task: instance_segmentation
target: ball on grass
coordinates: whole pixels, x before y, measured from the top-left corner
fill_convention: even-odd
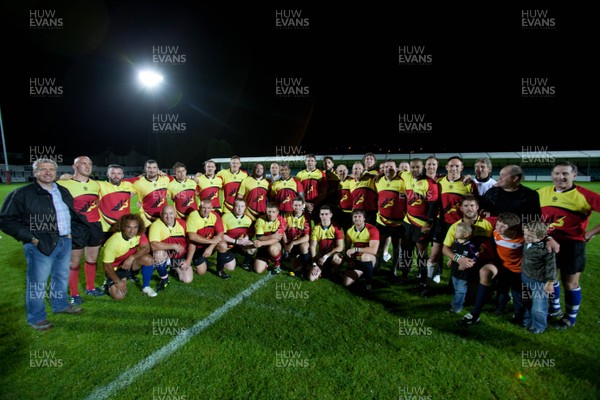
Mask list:
[[[115,300],[119,301],[123,300],[126,296],[127,293],[126,286],[124,290],[120,289],[118,286],[114,284],[110,286],[108,290],[111,297]]]
[[[289,274],[291,276],[295,276],[294,272],[292,271],[290,271]]]

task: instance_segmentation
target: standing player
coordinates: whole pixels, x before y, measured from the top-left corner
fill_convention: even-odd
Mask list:
[[[378,206],[377,201],[377,194],[375,184],[376,175],[366,172],[361,162],[358,161],[354,163],[352,170],[352,178],[351,193],[353,205],[353,210],[363,210],[365,213],[367,223],[375,224]]]
[[[403,257],[406,263],[407,271],[411,269],[415,246],[417,250],[417,264],[419,281],[418,289],[425,290],[427,281],[427,272],[426,268],[428,256],[427,251],[438,212],[438,185],[436,181],[437,159],[430,157],[426,162],[429,172],[423,176],[424,162],[418,158],[410,161],[411,175],[401,174],[406,181],[407,210],[404,220],[404,236],[402,240],[404,253]]]
[[[600,232],[600,224],[587,231],[588,222],[593,211],[600,212],[600,194],[574,184],[577,173],[577,166],[568,161],[555,163],[552,172],[553,186],[549,186],[538,189],[543,219],[550,224],[548,233],[560,244],[560,250],[556,255],[556,264],[560,272],[561,280],[565,289],[566,316],[555,325],[559,329],[569,328],[575,325],[582,297],[579,281],[581,274],[584,270],[586,259],[585,244]],[[560,311],[560,293],[559,286],[555,284],[554,296],[550,312]]]
[[[317,167],[316,157],[312,154],[308,154],[305,158],[305,164],[306,168],[298,172],[297,177],[302,183],[304,190],[304,195],[306,203],[306,209],[312,219],[315,219],[319,207],[327,194],[327,185],[326,176]]]
[[[243,179],[244,179],[248,176],[247,172],[241,170],[241,162],[240,157],[233,155],[230,159],[230,168],[221,170],[217,173],[217,177],[221,178],[223,182],[223,213],[232,213],[234,208],[234,204],[237,197],[238,190]]]
[[[85,261],[86,295],[93,296],[101,296],[105,293],[94,285],[97,269],[96,264],[100,247],[104,239],[100,214],[98,206],[100,187],[90,176],[92,171],[92,160],[86,156],[80,156],[75,159],[72,167],[75,173],[71,179],[57,181],[60,185],[68,189],[73,198],[75,210],[88,222],[87,226],[79,225],[74,226],[69,278],[70,300],[72,304],[79,305],[84,302],[79,294],[79,276],[81,260],[85,251]],[[84,229],[76,229],[80,226]]]
[[[327,183],[327,193],[325,197],[322,202],[322,204],[328,204],[332,206],[339,204],[339,199],[340,179],[335,170],[335,164],[333,158],[330,156],[324,156],[322,160],[323,166],[323,172],[325,176]]]
[[[381,245],[380,254],[389,256],[388,249],[390,241],[392,246],[392,256],[393,272],[395,276],[400,267],[404,277],[408,277],[408,269],[404,262],[401,253],[401,238],[403,235],[403,220],[405,216],[407,206],[405,181],[400,176],[397,170],[396,163],[392,160],[386,160],[384,164],[384,175],[376,179],[375,185],[377,192],[377,205],[378,209],[376,217],[376,226],[380,233]]]
[[[131,182],[123,181],[124,177],[124,171],[122,166],[116,164],[112,164],[107,167],[107,175],[108,181],[98,181],[100,197],[99,205],[102,227],[105,234],[109,231],[111,226],[122,216],[131,213],[131,197],[135,196],[135,191]]]
[[[159,168],[157,161],[153,160],[148,160],[145,164],[145,174],[140,178],[127,178],[126,180],[133,182],[134,189],[138,194],[140,209],[140,214],[147,228],[153,221],[159,218],[163,207],[167,205],[167,187],[172,178],[167,176],[158,176]]]
[[[243,199],[246,204],[246,214],[255,222],[259,217],[265,213],[268,201],[268,197],[270,189],[270,183],[264,176],[264,166],[261,162],[254,165],[252,175],[245,178],[242,182],[237,192],[238,199]]]
[[[185,218],[192,212],[198,209],[198,203],[196,197],[196,193],[197,185],[196,181],[187,177],[187,173],[186,166],[180,162],[176,162],[173,166],[173,170],[175,174],[175,179],[171,180],[167,185],[167,195],[173,202],[179,218]]]
[[[291,170],[289,164],[286,162],[282,162],[280,168],[281,177],[271,185],[270,198],[279,205],[279,209],[281,214],[292,212],[294,210],[292,202],[295,199],[304,196],[304,190],[302,184],[298,178],[291,176]]]
[[[223,186],[223,182],[222,178],[216,175],[216,164],[213,160],[209,160],[204,163],[205,174],[198,176],[198,188],[199,198],[202,200],[207,199],[211,200],[213,210],[221,213],[221,199],[220,199]]]
[[[380,172],[378,168],[377,167],[377,159],[375,154],[371,152],[366,152],[362,159],[362,165],[364,165],[364,171],[369,174],[375,177],[376,176],[380,174]]]
[[[458,156],[453,156],[448,159],[446,166],[447,175],[438,180],[439,187],[440,215],[433,234],[433,243],[429,260],[427,264],[428,270],[437,267],[433,274],[433,281],[439,284],[442,268],[442,248],[448,228],[462,217],[460,203],[466,195],[477,192],[474,182],[465,183],[462,174],[464,168],[464,164],[462,158]]]
[[[348,174],[348,169],[344,164],[340,164],[336,169],[336,172],[340,179],[339,203],[334,210],[334,219],[344,232],[352,226],[352,212],[353,204],[351,192],[354,180]]]
[[[266,174],[266,177],[269,181],[272,186],[277,180],[281,179],[280,170],[280,164],[277,162],[273,162],[272,164],[271,162],[269,174]]]

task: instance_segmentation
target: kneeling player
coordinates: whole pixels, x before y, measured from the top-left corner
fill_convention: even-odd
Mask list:
[[[350,286],[364,274],[366,278],[366,284],[365,288],[368,293],[372,290],[372,281],[374,270],[379,264],[377,253],[379,246],[379,233],[376,227],[370,224],[366,223],[365,212],[362,210],[354,210],[352,213],[353,226],[348,229],[346,236],[347,247],[346,254],[350,260],[350,265],[346,271],[343,284],[346,286]]]
[[[322,276],[326,277],[331,277],[338,272],[343,260],[344,237],[343,233],[339,227],[335,226],[332,222],[333,213],[330,206],[322,205],[319,212],[320,223],[314,226],[311,232],[310,239],[310,252],[313,262],[308,274],[308,279],[313,282]]]
[[[293,210],[285,215],[286,227],[284,241],[285,258],[289,258],[291,262],[293,271],[297,273],[306,271],[310,265],[310,254],[309,250],[310,230],[310,220],[308,214],[304,212],[305,200],[299,197],[292,201]]]
[[[149,229],[149,239],[154,261],[154,266],[158,273],[161,280],[157,286],[157,291],[163,290],[169,285],[168,267],[177,272],[180,280],[185,283],[190,283],[192,280],[193,273],[185,257],[188,245],[186,238],[186,223],[183,219],[176,218],[176,211],[173,206],[167,205],[161,211],[160,218],[152,223]]]
[[[222,219],[224,231],[223,239],[228,249],[221,257],[223,257],[224,268],[233,272],[237,262],[234,254],[240,254],[244,256],[242,264],[242,268],[247,271],[251,271],[253,260],[253,255],[257,252],[251,239],[254,235],[254,223],[250,217],[245,214],[246,205],[244,200],[237,198],[234,202],[234,208],[233,213],[225,213]]]
[[[254,271],[260,274],[264,272],[268,267],[269,260],[273,262],[272,274],[277,274],[281,272],[281,268],[282,248],[281,242],[284,236],[286,225],[284,218],[279,215],[279,208],[276,204],[268,203],[266,210],[266,217],[260,217],[256,222],[256,240],[254,240],[254,245],[257,249],[257,256],[254,262]]]
[[[229,263],[234,256],[229,257],[226,253],[227,247],[223,239],[224,235],[224,227],[221,216],[213,210],[212,200],[208,199],[203,199],[200,206],[200,211],[194,211],[188,216],[187,223],[187,233],[190,240],[190,246],[188,258],[188,262],[195,266],[196,271],[199,275],[203,275],[207,272],[208,264],[207,259],[217,250],[217,275],[223,279],[228,279],[231,277],[224,270],[226,265],[232,266]],[[227,270],[233,270],[234,266]],[[192,277],[190,274],[190,282]]]

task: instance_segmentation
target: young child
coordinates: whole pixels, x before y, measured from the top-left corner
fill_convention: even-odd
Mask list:
[[[455,260],[449,260],[449,265],[451,269],[451,274],[454,291],[454,296],[449,312],[458,313],[462,311],[468,287],[467,278],[468,271],[460,268],[456,258]],[[461,222],[456,225],[455,238],[452,248],[453,252],[458,255],[476,260],[479,255],[476,246],[471,242],[472,230],[471,224],[465,222]]]
[[[556,259],[554,252],[548,252],[545,241],[547,234],[547,227],[544,223],[538,222],[530,222],[524,225],[524,235],[525,243],[522,260],[522,272],[521,276],[524,290],[523,297],[523,302],[525,306],[525,311],[523,321],[523,325],[534,334],[543,333],[547,327],[548,306],[549,296],[554,290],[554,282],[557,278]]]
[[[515,323],[521,324],[523,316],[523,308],[521,294],[522,290],[521,267],[524,239],[521,227],[521,218],[516,214],[507,212],[499,214],[495,226],[493,233],[497,255],[501,262],[498,266],[498,275],[497,280],[498,284],[497,303],[495,314],[502,315],[506,309],[509,298],[509,290],[512,295],[514,310],[514,319]]]

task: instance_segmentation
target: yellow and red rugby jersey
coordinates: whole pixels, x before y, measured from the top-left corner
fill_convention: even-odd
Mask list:
[[[85,217],[87,221],[92,223],[96,222],[100,222],[99,201],[99,196],[100,188],[97,182],[89,178],[87,182],[81,182],[74,179],[69,180],[58,180],[57,183],[69,190],[73,198],[74,207],[77,213]]]
[[[472,182],[466,185],[462,183],[462,177],[455,181],[449,181],[446,176],[445,176],[437,180],[440,188],[439,196],[441,201],[441,217],[449,225],[454,223],[462,218],[462,213],[460,210],[460,204],[463,198],[468,194],[477,193],[475,184]]]
[[[563,192],[556,192],[552,186],[541,188],[537,190],[539,195],[542,216],[545,222],[549,223],[549,234],[558,241],[562,240],[585,241],[585,234],[589,220],[592,211],[600,211],[600,194],[579,186],[575,185],[570,189]]]
[[[143,215],[151,222],[159,218],[162,210],[168,203],[167,198],[167,188],[169,183],[173,178],[169,176],[159,176],[155,181],[150,181],[144,176],[140,178],[127,178],[128,180],[133,182],[134,189],[138,194],[142,206],[140,211],[143,211]]]
[[[242,195],[246,203],[246,214],[255,220],[262,214],[266,213],[266,208],[268,201],[268,197],[270,186],[270,184],[268,180],[264,178],[258,180],[253,177],[249,176],[242,182],[238,190],[238,195]]]
[[[390,226],[400,226],[403,222],[406,212],[407,203],[406,196],[406,188],[405,181],[398,175],[389,180],[382,176],[375,184],[377,193],[378,209],[376,220],[379,224]]]
[[[479,217],[472,226],[473,228],[471,242],[476,245],[479,253],[479,257],[477,263],[481,265],[495,260],[496,254],[494,250],[493,235],[496,217],[483,218]],[[450,226],[444,240],[443,244],[451,248],[456,238],[456,224],[462,220],[459,220]]]
[[[224,232],[224,225],[221,217],[216,211],[212,211],[207,218],[203,218],[198,211],[194,211],[188,216],[187,223],[187,232],[191,232],[196,233],[202,237],[207,239],[211,239],[219,234]]]
[[[232,213],[228,213],[223,215],[222,220],[224,231],[228,236],[235,239],[240,238],[244,236],[248,236],[248,238],[252,239],[254,235],[254,222],[249,216],[245,214],[241,217],[237,217]]]
[[[122,181],[118,186],[106,181],[98,181],[100,197],[99,204],[99,208],[102,219],[101,219],[103,230],[106,233],[110,228],[121,216],[131,214],[131,198],[135,193],[133,185],[131,182]]]
[[[354,184],[354,180],[348,177],[340,182],[340,201],[339,205],[341,210],[346,213],[352,213],[353,201],[351,193],[351,190]]]
[[[221,178],[223,182],[223,212],[233,213],[234,203],[237,196],[238,190],[242,181],[248,176],[247,172],[240,169],[237,174],[232,173],[230,169],[225,169],[218,172],[217,176]]]
[[[129,240],[126,240],[123,236],[121,232],[116,232],[104,243],[103,263],[111,263],[115,267],[119,266],[130,256],[136,253],[139,246],[150,244],[144,232],[140,236],[136,236]]]
[[[191,212],[198,209],[198,202],[196,196],[196,190],[197,186],[194,180],[189,178],[182,182],[174,179],[167,184],[167,196],[173,200],[178,217],[183,218],[187,217]]]
[[[259,218],[256,222],[255,226],[256,236],[269,236],[276,233],[280,233],[281,235],[285,235],[286,224],[285,220],[282,215],[277,215],[277,218],[273,221],[269,221],[265,218]]]
[[[351,193],[353,204],[353,209],[358,209],[368,211],[377,211],[377,194],[373,175],[365,172],[359,180],[353,179],[353,184],[351,187]]]
[[[172,258],[182,258],[187,252],[186,227],[186,221],[176,217],[174,227],[167,227],[161,219],[156,220],[150,225],[148,238],[149,242],[159,242],[180,244],[185,249],[180,253],[168,255]]]
[[[217,175],[208,178],[205,174],[198,177],[198,195],[201,200],[210,199],[214,210],[221,210],[221,201],[220,197],[223,186],[223,179]]]
[[[286,229],[285,233],[288,241],[292,241],[297,239],[305,235],[310,235],[310,218],[306,213],[302,213],[299,217],[295,216],[293,212],[285,214]]]
[[[296,176],[300,181],[303,184],[305,200],[312,203],[321,193],[326,193],[327,189],[327,183],[326,178],[321,170],[317,169],[310,171],[306,169],[299,171]]]
[[[359,231],[356,230],[354,226],[349,228],[346,233],[346,237],[347,241],[351,244],[351,247],[357,247],[361,248],[369,246],[371,240],[380,240],[379,230],[374,226],[368,223],[366,223],[364,228]]]
[[[428,219],[434,216],[429,216],[429,210],[433,203],[438,202],[439,196],[439,186],[436,181],[428,177],[424,177],[424,178],[413,180],[407,186],[407,210],[404,222],[420,227],[428,225]]]
[[[310,239],[317,241],[319,250],[318,254],[322,255],[326,253],[333,247],[334,247],[337,240],[344,239],[344,234],[341,229],[337,226],[333,224],[326,228],[325,228],[319,223],[312,228]]]
[[[293,212],[293,199],[300,197],[300,193],[304,192],[303,186],[299,179],[295,177],[291,177],[285,181],[281,179],[274,182],[271,187],[270,197],[279,205],[279,209],[281,213]]]

